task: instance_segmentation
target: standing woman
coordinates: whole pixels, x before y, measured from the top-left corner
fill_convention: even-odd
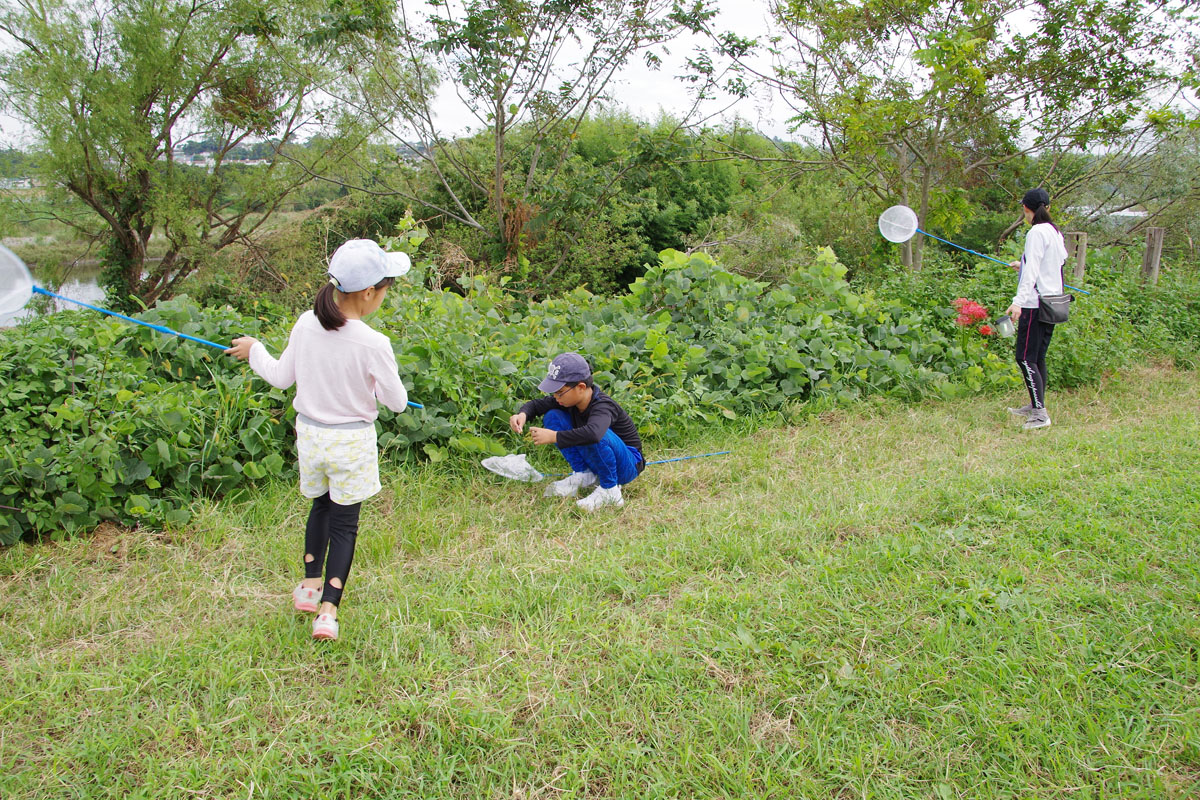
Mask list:
[[[1043,188],[1026,191],[1022,201],[1025,222],[1032,226],[1026,237],[1024,252],[1020,261],[1012,265],[1019,268],[1018,288],[1007,313],[1017,325],[1015,356],[1030,398],[1029,406],[1008,409],[1011,413],[1025,418],[1024,429],[1047,428],[1051,423],[1045,404],[1047,375],[1045,358],[1054,326],[1039,320],[1039,298],[1043,295],[1063,294],[1063,268],[1067,255],[1063,236],[1052,221],[1048,211],[1049,195]]]

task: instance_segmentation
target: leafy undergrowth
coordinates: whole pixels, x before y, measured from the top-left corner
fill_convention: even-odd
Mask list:
[[[532,394],[547,362],[558,352],[574,350],[588,355],[600,385],[637,412],[641,433],[648,437],[677,435],[689,426],[776,412],[808,402],[847,403],[870,395],[896,398],[953,397],[1016,385],[1019,379],[1003,345],[972,332],[940,330],[935,321],[951,309],[925,309],[852,291],[831,251],[822,251],[794,271],[794,283],[773,287],[724,271],[706,255],[669,252],[621,297],[601,299],[583,290],[529,305],[481,279],[469,282],[469,297],[404,284],[370,322],[393,338],[401,375],[423,410],[398,415],[382,410],[379,441],[384,458],[393,462],[446,461],[453,454],[475,457],[505,452],[495,432],[507,430],[507,417]],[[287,474],[294,460],[289,393],[271,389],[244,365],[209,347],[85,313],[37,320],[0,337],[0,423],[10,440],[0,451],[0,545],[23,538],[72,536],[106,521],[134,525],[184,524],[193,498],[219,496],[241,485]],[[142,316],[149,322],[222,344],[241,334],[262,335],[277,355],[286,343],[292,320],[275,316],[267,323],[226,308],[208,310],[180,297],[160,304]]]
[[[0,552],[2,578],[0,796],[25,797],[272,797],[582,798],[586,797],[1183,798],[1200,793],[1200,595],[1199,376],[1162,369],[1122,373],[1074,393],[1051,393],[1053,428],[1026,434],[996,400],[863,404],[729,441],[713,435],[680,443],[679,453],[731,448],[731,456],[654,466],[628,488],[626,509],[588,517],[565,501],[541,499],[540,488],[432,465],[393,472],[366,508],[338,643],[313,643],[307,618],[290,612],[306,508],[291,485],[275,481],[241,499],[198,503],[188,526],[162,534],[106,528],[92,538]]]

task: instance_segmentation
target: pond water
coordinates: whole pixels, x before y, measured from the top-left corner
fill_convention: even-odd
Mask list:
[[[105,293],[98,283],[100,267],[86,267],[78,265],[71,269],[61,284],[57,286],[48,280],[35,269],[31,270],[35,284],[59,295],[93,305],[103,306]],[[39,315],[44,304],[32,302],[3,324],[11,325]],[[54,298],[50,298],[49,313],[65,310],[80,309],[78,305]]]

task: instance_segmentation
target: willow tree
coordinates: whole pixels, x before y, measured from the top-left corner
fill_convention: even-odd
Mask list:
[[[922,225],[952,208],[962,186],[987,183],[999,167],[1028,155],[1112,149],[1136,137],[1138,132],[1167,118],[1153,112],[1171,103],[1186,79],[1191,25],[1174,2],[1131,2],[1127,0],[1065,0],[1053,4],[1031,0],[782,0],[771,7],[780,32],[769,45],[775,66],[756,72],[792,109],[794,127],[822,156],[804,167],[843,171],[848,183],[885,201],[912,205]],[[903,263],[919,269],[922,259],[922,236],[905,246]],[[1040,175],[1026,178],[1032,184],[1048,178]],[[1053,165],[1053,157],[1038,162]]]
[[[36,0],[16,0],[0,12],[0,28],[16,44],[0,57],[0,87],[11,113],[24,122],[42,155],[43,178],[75,196],[94,211],[99,224],[86,223],[89,232],[103,240],[104,282],[111,303],[128,307],[134,298],[145,305],[173,294],[185,278],[211,261],[215,252],[249,237],[322,164],[309,162],[304,170],[281,154],[318,118],[331,123],[333,114],[320,104],[318,89],[333,77],[328,53],[301,40],[316,23],[321,9],[316,3],[289,3],[284,12],[266,0]],[[177,159],[180,146],[188,141],[207,141],[213,148],[210,161],[201,168]],[[264,163],[251,167],[232,162],[231,154],[249,142],[271,142]],[[162,237],[162,259],[147,259],[152,236]]]

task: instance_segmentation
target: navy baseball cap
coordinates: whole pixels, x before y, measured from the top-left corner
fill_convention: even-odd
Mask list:
[[[561,354],[554,358],[548,367],[547,376],[538,384],[538,389],[546,393],[553,393],[565,386],[583,381],[591,376],[591,370],[587,361],[580,354],[570,352]]]
[[[1049,196],[1046,190],[1042,188],[1035,188],[1027,191],[1024,195],[1022,201],[1023,205],[1031,210],[1036,211],[1040,205],[1049,206],[1050,200]]]

